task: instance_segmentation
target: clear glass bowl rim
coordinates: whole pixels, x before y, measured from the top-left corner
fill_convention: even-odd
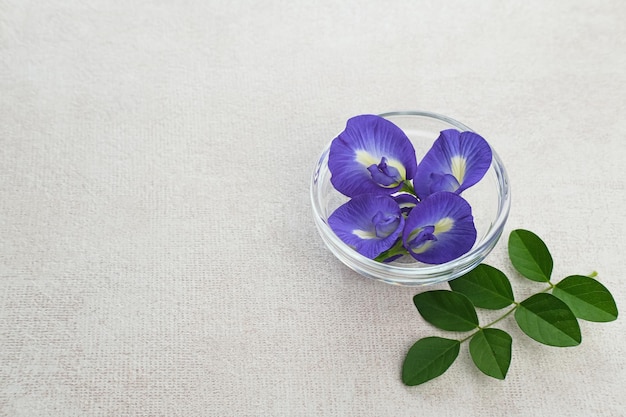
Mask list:
[[[330,147],[330,142],[323,151],[315,167],[310,184],[310,193],[315,223],[322,238],[333,254],[349,267],[364,276],[393,284],[412,286],[432,284],[451,280],[469,271],[479,264],[491,251],[499,239],[509,215],[511,200],[509,180],[504,166],[499,156],[492,146],[492,167],[495,172],[499,192],[497,214],[491,227],[481,241],[468,252],[460,257],[444,264],[424,266],[417,268],[399,265],[381,263],[368,258],[360,254],[339,239],[328,225],[325,218],[322,214],[322,208],[316,194],[316,186],[320,171],[328,155]],[[448,124],[462,131],[474,131],[460,122],[445,115],[424,111],[395,111],[378,114],[385,118],[392,118],[398,116],[411,116],[435,119]]]

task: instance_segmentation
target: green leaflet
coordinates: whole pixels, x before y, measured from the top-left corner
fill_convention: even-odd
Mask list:
[[[420,313],[425,320],[437,327],[444,330],[455,331],[468,331],[478,327],[478,318],[474,307],[469,299],[462,294],[451,291],[443,290],[437,290],[420,293],[414,296],[414,303]]]
[[[607,322],[615,320],[619,314],[614,300],[611,294],[601,283],[594,279],[586,276],[574,275],[564,279],[554,287],[552,294],[566,303],[570,308],[576,317],[589,321],[600,322]]]
[[[449,285],[453,291],[459,292],[465,295],[473,303],[475,307],[498,310],[508,306],[514,302],[514,296],[510,282],[503,272],[491,266],[485,264],[481,264],[463,276],[449,282]]]
[[[541,282],[548,282],[552,273],[553,265],[553,260],[549,251],[544,242],[536,235],[528,230],[518,229],[511,232],[509,239],[509,244],[508,248],[510,260],[517,271],[530,280]]]
[[[508,370],[511,360],[511,355],[512,337],[507,333],[499,329],[491,328],[485,328],[477,332],[472,338],[470,342],[469,348],[472,359],[477,367],[484,373],[489,376],[499,379],[504,379]]]
[[[535,234],[526,230],[513,230],[509,237],[509,255],[514,268],[530,280],[547,283],[549,287],[519,303],[515,302],[510,280],[500,271],[486,264],[481,264],[471,271],[449,283],[451,291],[440,290],[423,292],[414,297],[415,306],[426,321],[444,330],[474,332],[458,341],[437,337],[430,337],[417,341],[408,352],[403,365],[402,380],[407,385],[418,385],[443,374],[458,356],[460,344],[469,340],[469,351],[474,363],[486,375],[499,379],[505,379],[511,362],[512,338],[507,332],[491,327],[512,313],[521,330],[534,340],[547,345],[564,347],[578,345],[581,341],[581,333],[577,317],[585,320],[601,322],[612,321],[618,317],[618,311],[613,296],[603,285],[591,277],[576,275],[567,277],[555,285],[550,280],[553,268],[553,260],[544,242]],[[502,309],[513,304],[511,308],[489,324],[480,327],[475,307],[490,309]]]
[[[428,337],[419,340],[410,348],[404,361],[402,369],[402,381],[407,385],[412,386],[421,384],[437,377],[444,373],[452,364],[458,356],[460,348],[460,341],[436,337]]]
[[[579,325],[573,313],[565,303],[553,295],[545,293],[538,293],[521,302],[515,312],[515,319],[522,331],[535,340],[546,345],[565,347],[578,345],[581,341],[581,335]]]

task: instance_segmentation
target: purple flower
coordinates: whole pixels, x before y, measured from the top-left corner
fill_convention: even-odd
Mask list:
[[[352,247],[361,254],[372,259],[393,246],[403,229],[405,220],[401,213],[400,208],[393,198],[389,196],[368,193],[357,196],[335,210],[328,219],[328,224],[334,232],[343,242]]]
[[[328,167],[332,175],[331,181],[335,189],[347,196],[352,197],[366,193],[391,194],[399,190],[403,185],[405,180],[411,180],[415,174],[417,167],[414,147],[408,138],[401,129],[391,122],[381,117],[372,115],[360,115],[348,120],[345,130],[336,138],[332,141],[329,153]]]
[[[405,222],[403,233],[403,244],[411,256],[421,262],[431,264],[441,264],[452,260],[464,254],[470,250],[475,242],[477,233],[473,221],[470,205],[461,197],[454,193],[442,191],[432,194],[412,209]]]
[[[408,253],[420,262],[431,264],[442,264],[457,258],[468,252],[474,245],[477,235],[470,206],[459,194],[481,180],[491,165],[492,153],[490,146],[482,137],[472,132],[462,132],[452,129],[443,131],[418,166],[413,145],[401,129],[381,116],[361,115],[349,119],[344,130],[331,143],[328,159],[331,181],[336,190],[352,199],[337,209],[328,219],[329,226],[342,241],[366,257],[383,262],[390,262]]]
[[[443,131],[418,166],[413,182],[415,191],[418,197],[422,199],[438,191],[447,191],[459,194],[464,190],[480,181],[490,167],[492,154],[489,144],[479,135],[470,131],[463,132],[453,129]]]

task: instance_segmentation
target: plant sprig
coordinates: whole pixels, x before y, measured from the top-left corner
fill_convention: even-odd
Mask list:
[[[505,379],[511,360],[512,337],[506,332],[493,326],[512,314],[519,327],[526,335],[539,342],[551,346],[566,347],[579,345],[582,339],[578,319],[596,322],[609,322],[617,319],[618,312],[613,296],[595,277],[595,272],[589,276],[577,275],[570,276],[555,284],[551,281],[553,259],[545,243],[535,234],[527,230],[519,229],[510,233],[508,244],[508,252],[512,264],[519,273],[529,280],[549,284],[546,288],[520,302],[515,301],[511,283],[504,273],[489,265],[481,264],[465,275],[449,282],[450,290],[437,290],[424,292],[414,296],[413,301],[418,311],[426,321],[443,330],[459,332],[472,332],[465,338],[458,340],[432,336],[418,340],[408,351],[402,369],[402,381],[409,386],[418,385],[442,375],[458,357],[462,343],[469,341],[469,353],[475,365],[486,375],[499,379]],[[499,310],[509,308],[502,316],[481,327],[476,308]]]

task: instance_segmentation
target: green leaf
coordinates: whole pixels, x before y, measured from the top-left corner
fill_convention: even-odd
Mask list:
[[[420,313],[425,320],[437,327],[444,330],[455,331],[468,331],[478,327],[478,318],[474,307],[469,299],[462,294],[445,290],[436,290],[421,293],[414,296],[414,303]]]
[[[460,341],[436,337],[428,337],[419,340],[410,348],[404,361],[402,371],[402,380],[406,385],[413,386],[421,384],[442,375],[452,364],[458,356],[460,348]]]
[[[546,293],[538,293],[521,302],[515,312],[515,318],[522,331],[535,340],[546,345],[565,347],[578,345],[581,341],[581,337],[580,328],[575,316],[565,303],[553,295]]]
[[[462,276],[449,282],[449,286],[455,291],[464,294],[476,307],[497,310],[508,306],[514,302],[514,297],[510,282],[503,272],[493,267],[485,264],[479,264],[476,268]]]
[[[549,251],[544,242],[536,235],[528,230],[518,229],[511,232],[508,245],[509,256],[513,265],[517,271],[530,280],[541,282],[548,282],[552,273],[553,265],[553,260]]]
[[[618,315],[618,311],[613,296],[601,283],[590,277],[576,275],[565,278],[554,287],[552,294],[565,302],[576,316],[582,319],[595,322],[607,322],[615,320]]]
[[[477,332],[472,338],[470,342],[469,348],[471,356],[476,366],[484,373],[489,376],[499,379],[504,379],[508,370],[511,360],[511,353],[512,339],[510,335],[504,331],[493,328],[486,328]]]

